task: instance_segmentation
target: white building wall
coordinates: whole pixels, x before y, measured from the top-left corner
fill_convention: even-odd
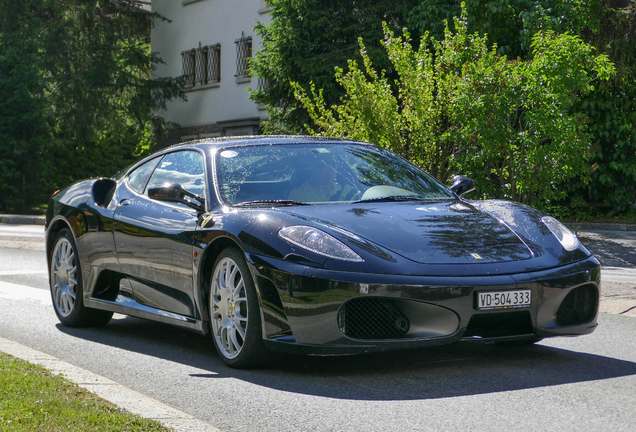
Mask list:
[[[158,113],[168,121],[180,124],[184,129],[185,138],[223,134],[233,135],[237,134],[250,133],[250,128],[245,128],[245,119],[252,119],[248,123],[257,124],[256,118],[266,118],[266,112],[249,99],[248,88],[257,89],[257,78],[239,80],[235,79],[237,53],[235,40],[244,36],[252,36],[252,51],[256,52],[260,47],[260,39],[256,35],[253,28],[257,20],[266,23],[270,22],[266,4],[260,0],[152,0],[152,10],[172,21],[168,22],[156,21],[152,33],[152,51],[157,52],[166,64],[159,64],[154,75],[160,77],[176,77],[183,74],[181,52],[201,46],[221,43],[221,73],[219,86],[201,88],[197,86],[187,92],[187,102],[175,101],[169,103],[166,111]],[[205,128],[200,126],[219,124],[219,122],[231,122],[225,124],[226,128]],[[196,130],[204,132],[192,132]]]

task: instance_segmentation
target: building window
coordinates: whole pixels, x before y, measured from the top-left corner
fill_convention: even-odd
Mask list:
[[[236,40],[237,57],[236,62],[237,67],[237,71],[235,76],[239,79],[244,78],[249,78],[249,59],[252,55],[252,37],[250,36],[245,37],[242,31],[242,37]]]
[[[266,92],[268,90],[269,86],[269,80],[265,79],[267,78],[259,77],[258,79],[257,86],[257,90]]]
[[[189,87],[201,86],[218,83],[220,82],[220,74],[221,44],[203,46],[182,52],[183,74],[186,78],[186,85]]]

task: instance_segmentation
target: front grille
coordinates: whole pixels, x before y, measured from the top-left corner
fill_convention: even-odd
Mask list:
[[[358,298],[346,302],[340,309],[338,313],[338,322],[340,329],[346,336],[356,339],[371,339],[375,340],[384,339],[394,339],[404,337],[409,330],[410,326],[409,320],[406,316],[400,309],[394,300],[378,298]]]
[[[532,334],[533,328],[531,318],[529,311],[518,311],[514,312],[509,312],[487,313],[473,315],[468,325],[463,337],[469,337],[478,336],[483,338],[513,336]]]
[[[573,325],[585,323],[593,319],[596,313],[598,298],[598,292],[596,286],[590,284],[575,288],[571,291],[567,295],[561,304],[556,315],[556,320],[559,325]]]

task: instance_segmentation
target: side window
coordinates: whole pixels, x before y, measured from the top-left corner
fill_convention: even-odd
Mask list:
[[[170,153],[164,156],[149,181],[146,190],[166,184],[179,184],[186,190],[199,196],[203,196],[205,189],[205,180],[203,156],[199,153],[195,151],[179,151],[181,152]]]
[[[136,193],[142,194],[150,176],[157,165],[161,158],[156,158],[149,161],[135,169],[128,177],[128,184]]]

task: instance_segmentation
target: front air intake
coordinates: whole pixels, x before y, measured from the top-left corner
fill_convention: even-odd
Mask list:
[[[595,316],[598,304],[598,290],[596,286],[592,284],[588,284],[572,289],[567,295],[561,304],[556,315],[556,320],[558,324],[564,326],[581,324],[592,320]]]
[[[338,313],[338,321],[339,327],[343,334],[350,338],[371,340],[394,339],[400,338],[405,336],[409,330],[410,326],[409,320],[399,307],[397,302],[391,299],[375,298],[358,298],[346,302],[340,309]]]
[[[533,329],[531,317],[529,311],[513,311],[511,312],[505,312],[483,313],[473,315],[463,336],[466,337],[475,337],[488,338],[514,336],[533,334]]]

